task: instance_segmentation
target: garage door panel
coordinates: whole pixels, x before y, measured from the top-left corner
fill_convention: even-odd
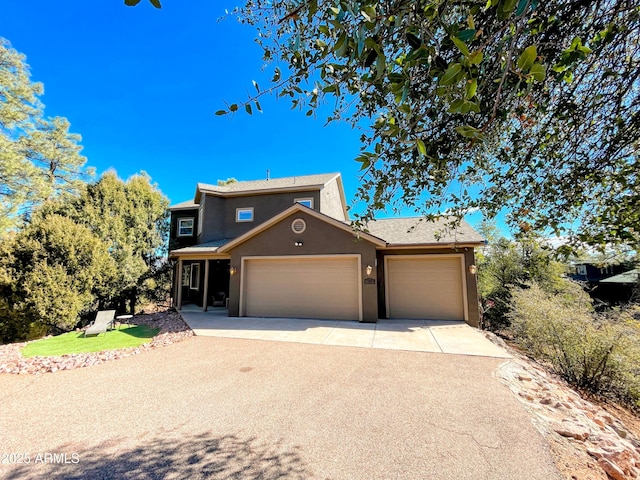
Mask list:
[[[283,317],[350,319],[359,320],[360,302],[357,259],[353,257],[341,258],[298,258],[292,259],[255,259],[247,260],[245,266],[244,299],[245,307],[244,314],[248,316]]]
[[[459,257],[434,257],[423,257],[387,258],[387,277],[388,317],[393,318],[410,318],[444,320],[464,320],[464,298],[461,261]]]

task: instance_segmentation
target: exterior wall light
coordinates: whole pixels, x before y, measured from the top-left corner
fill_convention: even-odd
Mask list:
[[[235,275],[237,272],[237,268],[235,266],[231,266],[229,270],[230,275]]]
[[[367,276],[371,276],[373,269],[374,268],[370,265],[367,265],[365,271]]]
[[[470,265],[469,264],[468,270],[471,275],[475,275],[477,272],[477,266],[474,264]]]

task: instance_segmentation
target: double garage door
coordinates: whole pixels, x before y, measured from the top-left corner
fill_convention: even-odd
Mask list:
[[[315,256],[311,257],[244,259],[241,306],[241,315],[260,317],[280,317],[361,320],[361,298],[358,257],[352,256],[334,256],[328,257]]]
[[[307,318],[354,320],[362,320],[360,264],[356,256],[304,256],[281,258],[244,258],[240,315],[258,317]],[[385,257],[385,284],[386,310],[388,318],[405,319],[466,320],[465,304],[466,300],[463,261],[463,255],[389,255]]]
[[[388,318],[409,319],[457,320],[465,320],[465,299],[463,271],[463,261],[461,255],[452,255],[396,256],[390,255],[385,257],[386,283],[386,304]]]

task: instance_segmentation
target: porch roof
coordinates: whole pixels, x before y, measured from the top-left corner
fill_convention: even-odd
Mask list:
[[[217,253],[218,249],[233,239],[220,239],[204,243],[187,247],[182,248],[170,251],[170,256],[178,255],[207,254]]]

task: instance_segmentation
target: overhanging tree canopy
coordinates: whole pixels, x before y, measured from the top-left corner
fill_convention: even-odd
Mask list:
[[[358,196],[369,205],[362,217],[366,219],[395,201],[428,215],[446,210],[461,213],[477,207],[490,217],[506,206],[513,226],[525,231],[550,229],[592,244],[627,242],[636,248],[640,243],[640,190],[638,153],[640,72],[640,8],[633,0],[517,0],[457,1],[251,0],[235,12],[240,21],[256,26],[265,61],[275,63],[272,85],[256,95],[241,103],[233,104],[217,113],[260,110],[259,96],[275,91],[312,116],[326,99],[335,100],[329,121],[343,119],[363,129],[362,151],[357,160],[362,164],[363,182]]]

